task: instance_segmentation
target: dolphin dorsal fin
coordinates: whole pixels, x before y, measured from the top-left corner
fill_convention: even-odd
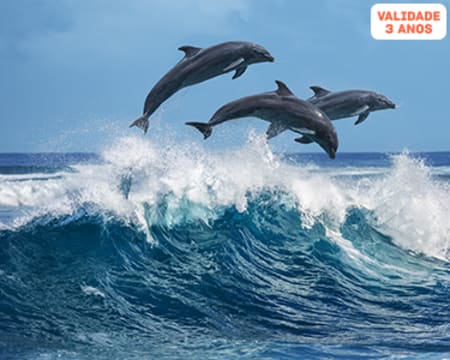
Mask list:
[[[190,46],[182,46],[177,49],[185,53],[185,57],[190,57],[195,55],[201,50],[202,50],[201,48]]]
[[[320,96],[324,96],[332,92],[328,90],[319,86],[310,86],[310,89],[314,92],[315,96],[320,97]]]
[[[276,91],[277,94],[281,96],[289,96],[294,95],[292,91],[288,88],[286,84],[279,80],[277,80],[275,81],[278,87]]]

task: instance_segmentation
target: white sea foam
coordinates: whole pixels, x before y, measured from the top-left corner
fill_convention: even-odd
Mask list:
[[[33,217],[49,214],[54,216],[69,215],[89,203],[89,210],[104,214],[112,214],[126,221],[140,224],[151,240],[148,230],[149,223],[162,222],[169,225],[192,219],[200,219],[207,222],[220,215],[223,209],[233,206],[240,212],[246,211],[250,197],[262,191],[281,191],[289,195],[291,206],[296,206],[301,212],[303,226],[311,226],[317,221],[324,222],[331,231],[339,231],[339,226],[345,221],[348,210],[353,207],[368,209],[373,213],[372,224],[381,232],[392,237],[393,241],[404,248],[444,259],[448,258],[450,227],[448,217],[450,213],[449,188],[447,184],[432,179],[429,167],[405,154],[393,157],[392,166],[379,171],[372,169],[351,169],[350,174],[378,174],[357,180],[348,178],[348,173],[341,169],[320,171],[320,167],[297,165],[283,161],[273,153],[263,137],[251,134],[247,144],[239,149],[213,153],[203,150],[200,146],[188,144],[157,145],[140,136],[118,138],[114,144],[103,152],[103,164],[77,165],[72,172],[62,172],[51,178],[14,181],[7,178],[0,179],[0,208],[18,209],[22,215],[8,224],[0,224],[0,228],[7,226],[19,226]]]
[[[450,237],[450,224],[449,220],[450,208],[450,191],[448,184],[439,182],[432,179],[430,170],[422,160],[411,158],[406,152],[393,157],[393,165],[390,173],[381,180],[376,181],[359,193],[359,201],[361,206],[374,211],[375,216],[374,223],[380,231],[392,237],[393,241],[402,247],[444,259],[448,257]]]
[[[101,291],[95,287],[90,286],[86,285],[82,285],[84,286],[81,286],[81,290],[87,295],[91,295],[103,298],[105,298],[105,294]]]

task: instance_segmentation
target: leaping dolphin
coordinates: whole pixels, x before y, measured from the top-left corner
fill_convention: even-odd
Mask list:
[[[359,116],[354,125],[362,123],[368,116],[370,112],[386,109],[395,109],[396,105],[389,99],[385,96],[372,91],[362,90],[350,90],[337,92],[333,92],[318,86],[311,86],[310,89],[314,92],[314,96],[306,100],[318,107],[326,113],[328,117],[332,120],[340,119],[355,116]]]
[[[273,62],[274,58],[266,49],[261,46],[254,43],[238,41],[223,43],[206,48],[201,48],[190,46],[183,46],[178,49],[186,54],[173,68],[160,79],[147,95],[144,106],[143,115],[132,123],[130,127],[136,126],[142,129],[146,134],[148,127],[148,119],[158,108],[162,103],[179,90],[186,87],[232,71],[236,71],[232,78],[235,79],[243,74],[249,65],[262,62]]]
[[[245,97],[231,102],[219,108],[207,123],[195,122],[188,122],[185,124],[196,127],[203,134],[205,139],[211,135],[213,127],[227,121],[245,117],[256,117],[270,122],[270,125],[266,132],[268,140],[286,130],[290,130],[303,135],[303,137],[294,140],[303,143],[316,142],[324,149],[331,159],[335,159],[335,154],[338,147],[338,138],[334,127],[326,114],[315,106],[308,102],[297,98],[283,82],[277,80],[276,83],[278,87],[276,91]]]

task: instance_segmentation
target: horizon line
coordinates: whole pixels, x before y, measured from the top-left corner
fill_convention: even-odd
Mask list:
[[[45,152],[47,151],[29,152],[19,152],[13,151],[9,152],[8,151],[4,152],[0,152],[0,155],[32,155],[30,154],[39,155],[100,155],[102,152],[98,152],[88,151],[90,152],[77,151],[61,152],[53,151]],[[338,154],[395,154],[404,152],[413,154],[422,153],[450,153],[450,150],[435,150],[415,151],[406,150],[392,151],[346,151],[336,153]],[[281,154],[306,154],[304,155],[313,154],[322,154],[326,156],[323,152],[318,151],[314,152],[280,152],[274,151],[274,153]]]

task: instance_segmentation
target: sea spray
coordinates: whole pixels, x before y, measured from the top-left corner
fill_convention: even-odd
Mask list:
[[[402,154],[392,156],[392,169],[386,176],[379,180],[374,182],[361,193],[360,206],[374,211],[373,222],[376,228],[383,233],[390,236],[395,243],[404,248],[442,259],[449,259],[450,223],[447,218],[450,213],[450,193],[448,187],[432,178],[430,168],[426,166],[422,159],[416,159],[404,151]]]
[[[301,165],[288,161],[273,152],[263,137],[250,132],[247,144],[239,149],[209,153],[200,146],[192,144],[166,144],[162,146],[137,136],[119,138],[101,154],[98,162],[77,164],[46,177],[39,175],[2,175],[0,183],[0,207],[18,211],[16,217],[2,222],[1,227],[16,227],[42,216],[53,218],[70,215],[82,209],[94,215],[99,214],[107,218],[112,216],[128,223],[137,223],[146,233],[151,225],[161,223],[171,226],[187,221],[202,221],[207,223],[221,216],[225,210],[234,207],[241,213],[247,211],[249,201],[263,193],[281,194],[287,205],[298,209],[303,227],[311,228],[317,222],[336,232],[346,220],[349,211],[354,208],[367,210],[368,221],[380,232],[391,238],[393,242],[405,249],[444,259],[448,259],[449,224],[446,216],[449,212],[449,190],[447,185],[432,178],[430,169],[423,161],[405,153],[392,157],[392,166],[387,168],[335,169],[325,166]]]

